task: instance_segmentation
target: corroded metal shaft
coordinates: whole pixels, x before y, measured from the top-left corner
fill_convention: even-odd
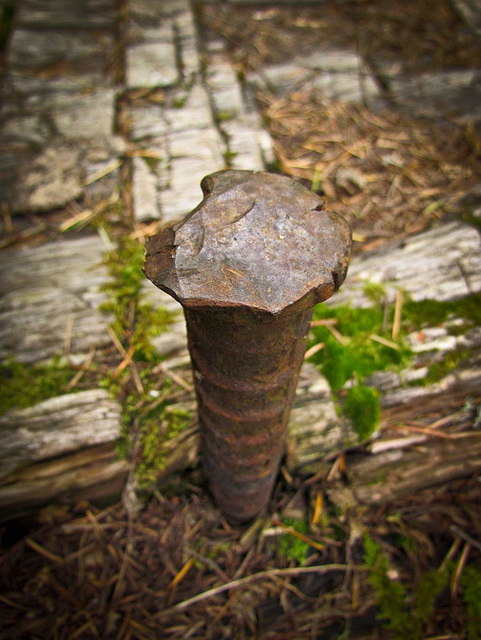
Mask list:
[[[350,251],[350,234],[347,224],[340,216],[323,210],[321,199],[291,179],[275,174],[244,171],[224,171],[207,176],[201,183],[205,200],[179,224],[164,229],[148,242],[145,273],[154,284],[176,298],[184,306],[197,397],[203,462],[215,500],[231,522],[240,523],[252,519],[264,508],[269,498],[284,450],[287,424],[302,361],[314,305],[330,297],[345,279]]]

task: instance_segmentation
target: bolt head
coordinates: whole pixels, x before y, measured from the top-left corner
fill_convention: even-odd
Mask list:
[[[215,173],[204,178],[201,184],[204,200],[180,223],[163,229],[147,242],[145,273],[154,284],[171,295],[187,308],[241,308],[276,314],[301,301],[310,306],[329,298],[343,282],[347,272],[351,242],[350,228],[341,216],[323,209],[321,198],[295,181],[282,175],[260,172],[229,170]]]

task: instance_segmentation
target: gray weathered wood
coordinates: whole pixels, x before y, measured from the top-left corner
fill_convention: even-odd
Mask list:
[[[329,300],[327,304],[339,305],[346,304],[356,307],[368,307],[373,304],[364,293],[366,284],[375,283],[384,285],[389,296],[394,299],[397,290],[404,290],[415,301],[430,299],[441,301],[453,300],[481,291],[481,239],[477,230],[472,226],[459,222],[452,222],[378,248],[354,257],[350,266],[346,280],[338,293]]]
[[[1,447],[0,452],[0,511],[9,508],[21,509],[29,505],[55,499],[70,492],[125,476],[128,464],[116,458],[115,445],[121,435],[121,406],[103,389],[93,389],[55,397],[23,410],[11,410],[0,418]]]
[[[106,249],[98,235],[51,242],[42,245],[2,251],[0,255],[1,286],[0,291],[0,360],[11,357],[18,361],[32,363],[49,359],[64,352],[68,326],[71,325],[70,354],[75,355],[87,355],[92,347],[99,348],[106,346],[112,342],[106,330],[111,318],[99,310],[107,296],[100,289],[108,280],[106,268],[102,263]]]

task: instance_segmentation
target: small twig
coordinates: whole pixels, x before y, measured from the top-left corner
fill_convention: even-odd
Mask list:
[[[111,240],[104,226],[100,225],[97,230],[100,237],[105,247],[108,251],[112,251],[116,248],[114,244]]]
[[[194,390],[193,386],[185,381],[182,377],[175,373],[171,370],[162,362],[153,369],[152,372],[154,374],[160,372],[164,373],[164,375],[171,378],[174,382],[185,390],[190,393]]]
[[[0,602],[2,602],[6,604],[10,607],[22,611],[30,611],[30,607],[24,606],[20,604],[15,602],[12,600],[1,594],[0,595]]]
[[[327,329],[330,331],[333,336],[341,345],[345,345],[348,341],[335,327],[330,325],[326,325]]]
[[[411,446],[420,444],[426,441],[426,438],[423,434],[418,436],[405,437],[376,441],[369,445],[369,451],[374,455],[392,450],[404,449]]]
[[[452,598],[456,597],[462,573],[467,561],[471,547],[470,543],[465,543],[460,559],[452,578],[450,586]]]
[[[131,365],[132,361],[132,357],[134,353],[135,349],[134,345],[131,344],[123,360],[117,367],[114,372],[113,377],[116,378],[124,371],[126,367]]]
[[[446,570],[448,565],[453,559],[457,554],[461,545],[461,540],[458,536],[454,541],[445,557],[440,565],[438,569],[438,573],[442,573]]]
[[[351,566],[339,564],[330,564],[328,565],[318,565],[307,567],[297,567],[281,569],[272,569],[260,572],[246,577],[231,581],[225,584],[206,591],[181,602],[152,616],[152,618],[162,617],[164,615],[183,610],[192,605],[215,596],[231,589],[238,588],[256,580],[269,579],[276,577],[289,576],[295,576],[304,574],[315,573],[322,574],[334,571],[346,571],[350,570],[367,571],[366,567],[362,566]]]
[[[222,580],[227,581],[229,580],[229,577],[221,568],[215,561],[210,558],[204,556],[193,549],[187,546],[188,553],[192,555],[192,557],[198,560],[213,570]]]
[[[318,542],[296,530],[293,528],[286,525],[280,521],[275,518],[272,523],[284,531],[284,532],[289,534],[307,544],[320,551],[324,550],[325,545]]]
[[[87,186],[99,180],[109,174],[113,172],[122,166],[122,160],[118,160],[105,167],[97,172],[86,181],[84,182],[84,186]]]
[[[401,290],[397,290],[396,296],[394,318],[392,332],[392,338],[395,342],[398,338],[401,326],[401,321],[403,302],[403,294]]]
[[[159,227],[161,226],[161,222],[157,220],[147,225],[138,224],[133,232],[129,236],[129,238],[138,240],[139,239],[144,240],[154,235],[159,231]]]
[[[66,326],[64,344],[64,354],[67,361],[71,360],[70,359],[70,353],[72,337],[74,323],[75,321],[75,316],[72,314],[68,317]]]
[[[119,352],[123,357],[127,357],[127,352],[120,341],[116,334],[110,326],[107,327],[107,332],[108,332],[115,346]]]
[[[232,579],[239,579],[244,573],[249,563],[256,552],[256,547],[253,545],[246,554],[244,558],[235,572]]]
[[[82,223],[86,224],[92,220],[98,213],[98,211],[93,211],[90,209],[86,209],[76,214],[72,217],[62,223],[58,228],[59,231],[63,233],[69,230],[75,226]]]
[[[322,515],[324,503],[322,492],[318,489],[316,496],[315,504],[314,513],[312,517],[311,524],[313,526],[317,526],[319,523]]]
[[[77,628],[77,630],[70,636],[70,640],[74,640],[76,638],[80,636],[86,631],[90,629],[96,638],[99,638],[98,632],[93,623],[89,618],[84,624]]]
[[[420,427],[403,425],[392,425],[388,429],[407,431],[420,433],[443,439],[456,439],[453,435],[438,431],[433,431],[432,429]]]
[[[370,339],[379,343],[386,347],[391,348],[395,350],[399,350],[400,346],[396,343],[377,335],[378,334],[370,334]]]
[[[113,592],[110,601],[108,610],[105,619],[104,632],[106,636],[110,633],[115,613],[115,608],[125,588],[125,577],[128,565],[133,548],[132,536],[132,520],[129,516],[129,523],[127,529],[127,536],[125,544],[125,550],[122,557],[122,560]]]
[[[192,567],[194,563],[194,557],[190,557],[184,565],[167,586],[167,589],[170,590],[174,589],[183,579],[187,574]]]
[[[86,360],[67,386],[66,389],[69,391],[74,388],[83,376],[88,369],[92,363],[96,352],[93,344],[88,355],[87,360]]]
[[[0,240],[0,249],[5,248],[16,243],[20,242],[25,241],[44,232],[47,228],[47,224],[41,223],[36,226],[14,234],[15,235],[8,235],[4,238]]]
[[[157,152],[144,149],[138,149],[136,150],[128,151],[126,154],[127,157],[138,157],[149,158],[157,160],[162,160],[162,155]]]
[[[107,330],[115,346],[124,359],[128,359],[128,363],[132,371],[132,376],[137,390],[140,395],[143,395],[144,391],[142,383],[135,364],[125,349],[117,336],[113,330],[109,325]]]
[[[339,456],[337,456],[327,476],[326,480],[329,482],[333,480],[337,473],[341,473],[345,472],[346,465],[345,455],[343,451]]]
[[[313,346],[305,352],[304,359],[305,360],[309,359],[311,357],[317,353],[324,348],[325,344],[321,342]]]
[[[453,524],[449,527],[451,532],[471,545],[481,551],[481,542],[473,538],[468,534],[466,533],[456,525]]]
[[[327,319],[323,319],[315,320],[310,323],[310,327],[313,328],[317,327],[324,326],[328,327],[337,324],[338,320],[335,318],[329,318]]]
[[[64,559],[56,554],[46,549],[38,543],[30,538],[26,538],[25,543],[38,553],[43,556],[56,563],[63,563]]]

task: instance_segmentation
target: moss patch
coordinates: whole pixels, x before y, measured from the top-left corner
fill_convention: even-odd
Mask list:
[[[4,364],[0,365],[0,385],[2,389],[0,396],[0,415],[13,408],[23,409],[32,406],[37,403],[67,392],[67,387],[74,375],[71,369],[57,360],[48,365],[31,367],[11,360]]]
[[[348,381],[356,377],[361,383],[364,378],[377,371],[404,366],[409,363],[411,356],[411,351],[400,342],[398,350],[381,344],[372,338],[373,334],[390,340],[390,335],[383,327],[384,317],[381,309],[376,307],[365,309],[356,309],[346,306],[331,308],[325,305],[317,305],[314,312],[314,320],[326,320],[335,321],[334,328],[342,335],[342,343],[326,325],[313,328],[314,339],[313,343],[323,342],[325,347],[312,358],[318,364],[333,390],[340,391]]]
[[[446,376],[451,372],[457,369],[462,362],[468,357],[468,351],[454,351],[450,351],[446,353],[442,361],[432,364],[429,368],[427,376],[424,378],[423,383],[427,385],[437,382]]]
[[[297,564],[302,566],[305,563],[309,549],[309,544],[306,542],[288,533],[284,533],[280,538],[279,555],[290,561],[296,561]],[[291,518],[284,518],[282,521],[284,525],[289,527],[302,534],[307,534],[309,530],[308,524],[304,521]]]
[[[462,331],[468,326],[481,325],[481,294],[472,294],[461,299],[453,301],[446,301],[442,302],[433,300],[425,300],[417,302],[409,301],[403,306],[403,327],[405,332],[413,331],[427,325],[432,326],[440,325],[444,323],[451,317],[461,318],[465,321],[464,327],[457,328],[456,332]]]
[[[191,412],[180,409],[172,405],[164,404],[143,419],[141,425],[141,440],[142,458],[137,467],[137,475],[141,489],[148,489],[155,484],[158,473],[163,471],[165,467],[165,453],[164,444],[189,427],[192,422],[192,416]]]
[[[379,395],[377,391],[363,384],[364,380],[376,371],[399,370],[409,367],[414,355],[405,340],[407,335],[424,327],[447,325],[452,336],[463,333],[471,327],[481,325],[481,295],[474,294],[455,301],[442,302],[431,300],[416,302],[407,300],[402,309],[401,331],[396,345],[388,346],[379,342],[378,337],[392,345],[391,333],[394,309],[385,310],[385,289],[382,285],[367,283],[364,292],[373,304],[368,309],[355,309],[348,306],[333,308],[326,305],[315,306],[313,321],[325,321],[331,325],[313,327],[309,347],[322,342],[325,347],[311,357],[321,370],[345,413],[350,419],[361,442],[367,439],[374,432],[380,416]],[[431,384],[438,381],[459,366],[470,353],[460,350],[447,352],[441,361],[431,365],[427,376],[421,381],[412,384]],[[453,319],[461,319],[462,323],[448,323]],[[346,392],[347,382],[351,388]]]
[[[142,394],[137,385],[133,384],[131,371],[128,367],[121,372],[111,371],[102,382],[102,386],[107,389],[121,401],[123,410],[123,432],[118,448],[119,456],[126,457],[131,450],[133,442],[139,441],[139,451],[135,466],[141,489],[153,488],[158,474],[165,467],[164,443],[176,435],[192,421],[190,413],[175,408],[170,397],[176,390],[170,379],[164,379],[159,386],[159,375],[151,372],[160,359],[152,343],[152,339],[167,329],[174,316],[162,307],[158,308],[143,299],[142,290],[145,280],[142,269],[144,262],[144,246],[135,240],[125,238],[120,241],[118,248],[107,255],[106,264],[112,280],[102,288],[110,298],[101,308],[105,311],[113,314],[112,328],[125,350],[130,354],[139,374],[143,389]]]
[[[378,600],[379,611],[378,617],[382,622],[384,628],[388,629],[393,633],[393,637],[399,640],[419,640],[424,637],[428,626],[435,612],[436,600],[448,584],[449,576],[447,571],[438,571],[434,570],[423,573],[414,585],[407,586],[399,580],[393,580],[390,576],[390,566],[387,556],[381,549],[379,545],[366,535],[364,539],[365,554],[364,559],[365,565],[370,570],[368,581],[375,593]]]
[[[112,280],[102,288],[109,296],[110,300],[101,307],[103,311],[113,313],[114,317],[112,327],[117,336],[124,346],[128,344],[133,350],[134,359],[144,361],[154,361],[156,357],[155,351],[151,343],[152,339],[166,330],[172,319],[171,315],[166,309],[154,307],[151,303],[143,301],[141,292],[145,277],[142,271],[144,259],[144,248],[140,243],[127,237],[119,243],[118,249],[111,252],[106,259],[106,264]]]
[[[361,441],[366,440],[373,432],[378,422],[380,414],[378,392],[362,384],[363,380],[374,372],[389,369],[400,369],[408,365],[412,357],[411,351],[401,340],[396,349],[382,344],[373,338],[375,335],[390,341],[390,334],[384,326],[385,322],[384,314],[381,304],[377,304],[367,309],[354,309],[348,306],[333,308],[323,305],[316,306],[314,313],[314,320],[332,322],[334,331],[328,326],[313,327],[313,337],[311,344],[324,343],[324,348],[313,356],[313,360],[320,368],[347,414],[352,420],[353,426]],[[345,397],[341,392],[348,381],[354,384]],[[382,291],[377,289],[373,293],[373,297],[379,302]]]
[[[359,438],[360,442],[363,442],[371,436],[379,420],[380,415],[379,394],[376,389],[359,384],[349,390],[346,397],[344,407],[345,412],[355,426],[356,432]]]

